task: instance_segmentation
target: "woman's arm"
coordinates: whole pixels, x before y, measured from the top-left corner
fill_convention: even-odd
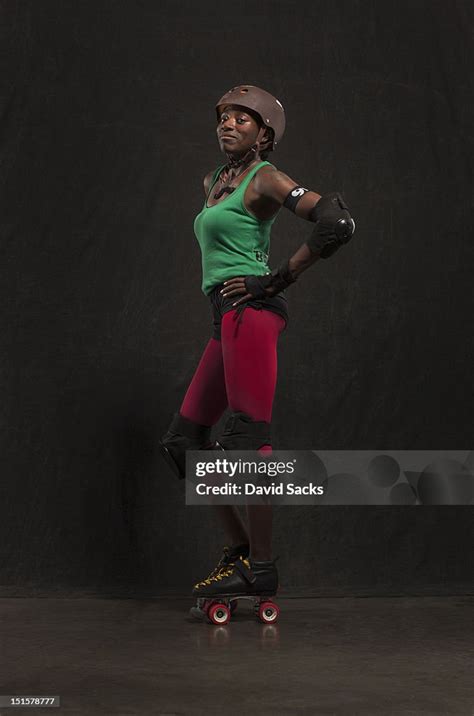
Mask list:
[[[212,179],[214,172],[215,171],[211,171],[205,176],[204,181],[204,189],[206,197],[208,195],[211,184]]]
[[[262,197],[266,197],[294,212],[298,216],[316,224],[311,236],[298,249],[292,256],[271,273],[264,276],[255,276],[237,277],[226,282],[222,292],[227,298],[244,293],[245,295],[233,305],[237,305],[251,298],[262,298],[275,295],[295,281],[299,275],[320,258],[328,258],[353,236],[355,223],[342,196],[337,192],[321,195],[300,186],[284,173],[272,167],[265,167],[256,174],[255,189]]]
[[[310,221],[315,221],[311,217],[311,212],[315,205],[320,200],[321,195],[303,187],[287,175],[273,167],[267,166],[257,172],[254,182],[254,189],[263,197],[271,199],[279,204],[284,205],[295,213],[297,216]],[[290,194],[294,189],[299,189],[297,196],[293,198],[295,206],[292,210],[290,204],[291,196],[285,205],[285,201]]]

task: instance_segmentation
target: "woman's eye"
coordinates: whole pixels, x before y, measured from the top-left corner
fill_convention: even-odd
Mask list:
[[[228,119],[228,115],[226,115],[222,114],[220,120],[221,122],[225,121]],[[243,122],[247,121],[246,118],[240,117],[236,120],[239,122]]]

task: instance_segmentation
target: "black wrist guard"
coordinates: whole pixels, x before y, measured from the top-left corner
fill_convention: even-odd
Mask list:
[[[312,253],[319,253],[321,258],[328,258],[344,244],[352,238],[355,230],[355,223],[350,214],[347,206],[340,193],[334,192],[322,196],[311,212],[310,217],[316,224],[312,234],[306,242]]]
[[[253,298],[261,299],[278,294],[296,280],[292,275],[289,268],[289,263],[286,259],[279,267],[268,274],[261,276],[250,275],[245,277],[244,281],[247,292],[251,294]],[[271,293],[265,290],[271,288]]]

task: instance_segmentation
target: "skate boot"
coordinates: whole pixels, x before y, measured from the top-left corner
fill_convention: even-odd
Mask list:
[[[191,610],[191,616],[201,618],[206,618],[213,624],[226,624],[229,620],[239,599],[249,599],[254,602],[254,611],[263,623],[272,623],[277,620],[279,613],[279,608],[270,598],[276,594],[278,587],[278,574],[275,563],[279,559],[264,561],[257,561],[240,556],[226,567],[221,568],[217,573],[196,584],[193,590],[193,594],[197,599],[197,606]]]
[[[250,549],[249,543],[245,543],[231,548],[226,546],[223,549],[223,553],[219,562],[209,575],[203,580],[195,585],[193,592],[193,596],[196,596],[195,590],[200,585],[207,585],[221,570],[225,569],[235,562],[240,556],[247,559]]]
[[[211,427],[199,424],[183,416],[179,412],[174,415],[168,431],[158,443],[160,451],[166,461],[178,478],[185,479],[186,457],[186,450],[212,450],[215,444],[210,440]]]

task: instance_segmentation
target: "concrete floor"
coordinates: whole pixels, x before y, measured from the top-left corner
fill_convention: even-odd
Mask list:
[[[0,695],[61,695],[60,709],[2,708],[0,714],[82,714],[89,716],[248,714],[252,715],[391,716],[473,716],[474,704],[474,597],[277,599],[282,612],[278,624],[264,625],[255,620],[248,604],[241,603],[230,624],[221,627],[187,620],[191,599],[124,600],[104,599],[0,599],[1,638],[0,649]]]

